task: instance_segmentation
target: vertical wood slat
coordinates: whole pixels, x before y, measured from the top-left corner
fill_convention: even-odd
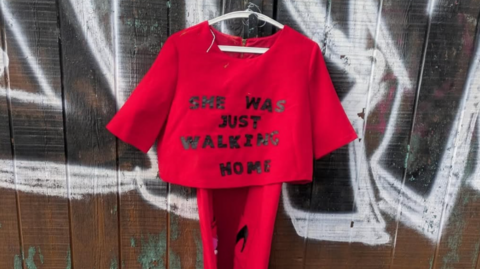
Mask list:
[[[0,54],[0,93],[1,91],[0,107],[0,166],[2,170],[1,176],[5,181],[4,183],[14,187],[15,182],[14,175],[14,159],[11,141],[11,121],[10,123],[11,114],[9,110],[10,106],[8,96],[8,91],[10,90],[8,68],[8,51],[6,45],[6,25],[3,13],[0,22]],[[9,268],[15,266],[19,269],[23,266],[21,259],[21,243],[20,228],[18,220],[17,201],[18,194],[15,190],[0,188],[0,268]]]
[[[170,198],[168,208],[170,209],[168,213],[169,236],[168,248],[169,250],[169,261],[168,268],[172,269],[189,268],[194,268],[199,269],[203,268],[203,252],[201,234],[198,219],[198,215],[196,197],[196,189],[184,187],[174,184],[169,184],[169,189],[168,194]],[[222,1],[212,1],[199,5],[194,1],[183,4],[173,1],[169,12],[170,34],[199,23],[202,21],[222,15]],[[190,15],[187,18],[186,14]]]
[[[476,22],[477,23],[476,27],[474,45],[473,55],[469,69],[469,74],[474,74],[474,76],[467,82],[471,85],[466,85],[470,90],[470,91],[474,92],[475,100],[478,98],[478,90],[476,91],[474,90],[479,88],[479,81],[478,81],[480,69],[480,14],[478,14]],[[471,186],[476,186],[476,190],[479,191],[480,189],[480,178],[477,172],[480,170],[480,166],[477,165],[480,160],[480,143],[479,139],[480,129],[480,124],[477,119],[476,125],[476,129],[473,133],[472,146],[475,150],[470,153],[477,158],[468,158],[467,162],[467,166],[470,168],[476,166],[471,175],[470,174],[471,179],[469,182]],[[476,269],[480,269],[480,243],[477,243],[475,246],[477,256],[474,258],[472,258],[472,265],[474,265]],[[472,160],[476,160],[476,164]],[[474,215],[475,217],[478,215]]]
[[[118,158],[120,183],[122,182],[119,207],[121,235],[122,268],[166,268],[168,263],[167,244],[168,237],[167,216],[165,209],[167,208],[167,184],[158,179],[158,163],[155,144],[147,155],[118,140]],[[124,103],[149,69],[160,51],[168,35],[168,1],[134,1],[130,0],[118,2],[116,18],[117,35],[116,40],[117,91],[114,96],[119,108]],[[112,115],[107,118],[111,119]]]
[[[106,123],[106,111],[113,111],[110,94],[114,89],[113,35],[111,22],[113,1],[94,1],[88,2],[72,0],[59,2],[62,66],[66,122],[67,176],[69,181],[71,233],[71,259],[73,268],[108,268],[119,265],[118,234],[118,210],[116,190],[115,163],[110,161],[115,155],[114,140],[109,138],[108,132],[104,127]],[[86,189],[88,193],[77,199],[75,197],[81,189]]]
[[[405,231],[405,225],[398,220],[404,205],[399,203],[402,199],[390,201],[388,197],[402,197],[403,193],[396,193],[392,182],[405,185],[405,178],[406,168],[404,164],[405,160],[409,155],[408,149],[413,113],[415,105],[416,88],[418,84],[418,75],[422,67],[420,60],[423,54],[423,48],[428,25],[428,16],[425,12],[429,1],[414,2],[410,1],[406,2],[390,1],[383,2],[381,27],[386,27],[378,32],[380,35],[376,46],[382,50],[382,57],[388,61],[387,71],[393,72],[395,80],[390,79],[384,84],[389,96],[376,105],[376,109],[368,119],[369,129],[376,130],[386,122],[393,122],[394,132],[385,129],[381,138],[382,132],[371,132],[372,137],[379,136],[374,145],[381,143],[388,139],[388,146],[379,156],[379,161],[371,164],[388,172],[374,175],[377,186],[380,190],[379,194],[380,200],[379,204],[383,212],[388,211],[387,224],[387,230],[391,238],[388,266],[393,269],[399,257],[406,257],[405,263],[401,266],[412,266],[412,257],[421,253],[423,249],[428,248],[430,242],[425,237],[421,236],[410,228]],[[403,248],[402,241],[413,239],[409,236],[416,236],[415,241],[409,241],[416,246]],[[372,80],[380,82],[381,76],[377,76]],[[421,266],[425,266],[424,262],[420,259]],[[382,75],[388,77],[388,73],[386,72]],[[393,50],[387,47],[392,46]]]
[[[375,99],[371,101],[374,108],[368,117],[367,128],[371,130],[369,134],[369,144],[376,147],[381,143],[388,142],[388,147],[378,155],[378,162],[371,162],[370,166],[379,167],[376,171],[387,171],[387,173],[374,173],[374,179],[379,189],[380,207],[383,212],[387,211],[386,218],[386,230],[391,238],[382,257],[386,266],[391,267],[395,265],[395,257],[405,256],[409,261],[401,266],[412,266],[412,261],[409,257],[421,253],[425,246],[429,244],[428,240],[409,229],[405,235],[401,234],[406,226],[399,222],[398,217],[404,205],[399,204],[399,200],[388,201],[389,196],[399,197],[402,193],[396,193],[391,187],[393,181],[403,185],[405,180],[404,176],[405,170],[404,161],[408,156],[408,146],[415,100],[415,94],[418,77],[421,67],[421,59],[428,21],[426,12],[428,1],[412,2],[384,1],[381,12],[381,19],[376,44],[380,51],[375,66],[375,70],[372,81],[372,86],[380,84],[384,89],[383,100],[379,101]],[[416,234],[416,240],[409,242],[417,247],[402,249],[401,244],[403,237],[409,238],[410,234]],[[379,128],[386,122],[391,123],[395,131]],[[386,60],[386,66],[382,67],[382,59]],[[372,147],[369,151],[371,152],[376,148]],[[372,96],[376,95],[372,89]]]
[[[439,246],[437,242],[442,232],[440,222],[452,218],[455,214],[444,215],[442,208],[445,202],[450,204],[461,201],[460,196],[454,198],[457,192],[462,192],[457,178],[452,181],[445,171],[450,171],[452,162],[448,144],[453,132],[457,127],[452,125],[454,116],[460,108],[454,105],[460,98],[463,86],[458,77],[465,77],[464,71],[457,72],[452,69],[468,70],[468,63],[465,56],[461,54],[461,38],[452,38],[452,33],[461,34],[455,30],[450,33],[445,32],[445,25],[459,25],[456,15],[460,11],[458,6],[452,5],[445,9],[447,2],[430,1],[434,4],[431,14],[431,24],[427,32],[426,52],[423,56],[425,60],[420,76],[418,95],[418,105],[415,109],[413,127],[411,132],[410,151],[408,158],[404,192],[405,199],[412,199],[412,191],[423,199],[423,203],[416,205],[413,200],[408,209],[404,207],[400,213],[410,227],[423,227],[421,231],[412,232],[412,228],[407,228],[403,225],[399,226],[396,252],[392,261],[392,268],[401,268],[415,260],[415,268],[436,267],[439,262],[448,267],[448,257],[436,257],[439,253]],[[412,219],[412,213],[418,216]],[[460,153],[465,156],[469,153]],[[449,115],[444,115],[447,110]],[[450,45],[453,50],[449,51]],[[418,233],[423,234],[420,238]],[[441,103],[439,98],[443,99]]]
[[[356,140],[348,145],[338,149],[317,161],[315,167],[315,179],[308,226],[308,236],[305,268],[314,268],[321,265],[338,268],[349,268],[353,266],[361,268],[382,268],[387,264],[389,255],[388,244],[383,246],[369,249],[361,247],[357,242],[372,244],[374,239],[385,241],[385,233],[377,219],[378,212],[374,211],[369,205],[372,201],[368,193],[371,187],[368,171],[365,167],[367,156],[361,156],[351,157],[350,152],[364,152],[365,143],[370,141],[363,129],[366,120],[358,115],[363,111],[368,112],[368,97],[373,87],[367,74],[372,74],[373,68],[370,57],[375,57],[373,50],[368,50],[376,45],[376,31],[371,29],[378,29],[378,17],[380,16],[381,2],[377,1],[362,2],[334,1],[329,8],[330,13],[327,25],[324,53],[331,78],[344,108],[361,139]],[[317,233],[320,238],[329,234],[338,234],[338,242],[320,242],[314,239]],[[355,69],[366,70],[360,78],[349,72],[349,65],[353,65]],[[364,255],[365,251],[369,251],[369,255]],[[348,72],[343,71],[344,67]],[[317,34],[322,37],[322,33]]]
[[[479,76],[478,71],[469,74],[469,69],[478,66],[478,60],[473,53],[478,51],[478,47],[473,51],[478,33],[478,21],[472,20],[480,15],[480,0],[464,1],[461,5],[445,6],[442,1],[436,5],[432,21],[432,37],[427,52],[428,56],[424,73],[425,83],[425,98],[420,99],[431,108],[430,115],[419,114],[419,118],[422,125],[426,123],[438,132],[430,137],[427,141],[445,141],[454,134],[458,142],[455,146],[456,152],[448,162],[441,162],[439,158],[432,154],[428,158],[436,160],[439,166],[433,165],[436,175],[443,175],[442,170],[437,168],[447,164],[452,165],[452,171],[443,179],[447,186],[443,199],[443,212],[441,218],[443,222],[437,244],[432,268],[473,268],[479,253],[480,239],[480,202],[478,193],[461,183],[466,182],[468,174],[469,164],[473,160],[474,153],[470,134],[475,130],[475,126],[471,125],[471,121],[478,117],[478,85],[467,85],[466,82]],[[446,147],[441,154],[448,156]],[[429,143],[430,148],[436,148],[434,143]],[[457,118],[461,111],[464,117]],[[446,95],[439,96],[440,91]],[[465,98],[465,102],[460,101]]]
[[[23,267],[35,265],[51,268],[64,268],[68,265],[69,237],[68,206],[65,198],[38,196],[50,190],[36,186],[36,182],[58,182],[57,193],[66,194],[65,181],[65,160],[62,109],[62,103],[59,98],[61,89],[58,43],[56,2],[52,0],[35,3],[28,1],[2,1],[2,14],[5,21],[8,53],[11,102],[11,126],[15,163],[16,189],[27,192],[19,192],[18,199],[19,218],[21,222],[21,232],[23,240],[22,250],[6,268],[20,268],[23,256]]]

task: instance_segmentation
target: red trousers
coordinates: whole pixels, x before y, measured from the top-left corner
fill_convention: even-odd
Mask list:
[[[253,186],[237,188],[211,189],[197,188],[197,199],[203,250],[204,269],[264,269],[268,268],[274,225],[281,191],[282,183],[261,186]]]

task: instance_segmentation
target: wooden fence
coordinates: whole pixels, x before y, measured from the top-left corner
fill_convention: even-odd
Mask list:
[[[263,13],[293,28],[320,44],[338,94],[360,139],[316,161],[314,183],[306,185],[284,184],[273,238],[270,268],[439,268],[480,268],[480,153],[479,149],[480,71],[479,20],[480,0],[296,0],[253,1]],[[202,268],[202,248],[197,215],[195,190],[164,183],[158,178],[155,147],[147,155],[115,138],[104,128],[149,68],[168,36],[177,31],[228,12],[246,9],[246,1],[83,0],[0,0],[0,34],[0,268],[28,269],[43,268],[81,269],[86,268]],[[221,31],[241,35],[242,22],[232,19]],[[259,31],[263,37],[274,33],[275,27],[268,24]]]

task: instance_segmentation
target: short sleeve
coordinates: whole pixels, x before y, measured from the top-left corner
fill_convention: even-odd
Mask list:
[[[123,105],[109,122],[105,128],[121,140],[131,145],[145,153],[147,153],[155,142],[167,118],[173,98],[176,86],[177,74],[177,52],[173,38],[173,36],[169,36],[162,47],[151,67],[137,85]]]
[[[310,105],[312,118],[313,144],[314,159],[318,159],[331,152],[349,143],[358,138],[358,137],[343,108],[332,82],[319,46],[316,42],[310,58],[309,83]]]

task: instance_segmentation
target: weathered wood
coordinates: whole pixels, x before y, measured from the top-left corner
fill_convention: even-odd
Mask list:
[[[5,98],[9,89],[8,58],[6,48],[6,28],[4,18],[2,15],[0,18],[0,39],[1,43],[0,50],[0,90],[1,94],[0,103],[0,162],[2,171],[0,176],[5,180],[5,183],[14,186],[14,168],[13,155],[10,130],[10,121],[9,100]],[[18,268],[22,268],[20,247],[21,243],[20,239],[17,208],[17,195],[16,191],[0,187],[0,268],[10,268],[14,266]]]
[[[410,149],[406,159],[407,169],[402,196],[411,201],[408,206],[403,205],[399,214],[401,221],[411,227],[399,226],[396,247],[392,262],[392,268],[403,268],[407,264],[416,268],[425,268],[448,267],[460,261],[450,259],[441,249],[446,247],[436,243],[443,237],[442,232],[446,232],[440,221],[458,223],[462,218],[455,217],[455,213],[460,213],[461,209],[457,206],[457,211],[451,211],[453,204],[460,202],[460,184],[459,174],[450,170],[460,168],[457,164],[452,167],[451,163],[456,163],[459,159],[452,159],[452,154],[450,150],[455,148],[449,141],[454,133],[459,130],[454,121],[455,116],[461,107],[457,107],[463,90],[463,84],[468,66],[468,56],[461,52],[465,41],[461,37],[463,33],[452,29],[466,29],[458,19],[458,15],[462,16],[470,10],[474,13],[478,14],[478,9],[470,9],[476,5],[462,4],[462,8],[447,1],[435,2],[430,16],[429,27],[426,32],[427,42],[424,46],[425,52],[422,56],[425,61],[419,76],[420,80],[418,84],[418,104],[415,108],[413,126],[409,143]],[[457,158],[469,155],[459,146]],[[415,202],[412,197],[421,196],[422,203]],[[457,230],[453,239],[460,238]],[[452,268],[465,268],[456,264]],[[416,227],[416,233],[412,233],[411,228]],[[445,203],[449,205],[447,210],[444,210]],[[446,32],[447,24],[451,30]],[[454,247],[449,244],[447,249]],[[473,41],[466,40],[469,44]]]
[[[303,33],[319,43],[338,94],[361,139],[316,161],[315,183],[305,185],[285,184],[277,214],[269,268],[480,268],[480,194],[478,124],[478,75],[480,1],[406,1],[388,0],[378,1],[250,1],[260,6],[263,13]],[[146,155],[115,138],[104,128],[150,67],[167,37],[176,31],[231,11],[246,9],[248,1],[81,1],[77,0],[55,1],[8,0],[2,2],[0,28],[2,50],[8,53],[8,66],[0,51],[0,142],[0,268],[204,268],[195,189],[166,184],[158,177],[155,147]],[[223,32],[242,37],[245,31],[239,19],[215,24]],[[278,29],[267,23],[259,29],[259,36],[269,36]]]
[[[131,189],[128,185],[120,188],[120,205],[119,209],[121,238],[122,268],[165,268],[168,264],[168,243],[167,203],[167,184],[158,178],[158,163],[156,153],[156,143],[151,149],[149,153],[145,154],[118,140],[118,161],[120,182],[130,182],[130,178],[134,179],[135,186],[132,191],[125,191]],[[117,91],[115,96],[118,108],[124,103],[152,65],[168,35],[168,6],[171,1],[150,1],[121,1],[117,7],[116,28],[118,33],[116,40]]]
[[[48,193],[49,191],[43,187],[45,182],[59,182],[57,191],[66,194],[64,166],[65,160],[62,112],[60,70],[59,59],[56,3],[52,0],[35,3],[28,1],[2,1],[2,14],[6,27],[6,41],[9,60],[10,97],[11,133],[12,137],[16,188],[23,191],[18,193],[18,204],[22,243],[22,253],[18,253],[6,268],[21,268],[22,258],[24,268],[38,266],[49,268],[64,268],[68,265],[69,242],[69,228],[67,199],[41,196],[32,193]],[[16,248],[17,242],[8,247]],[[18,234],[18,231],[12,230],[12,234]]]
[[[114,89],[114,46],[111,19],[113,15],[113,1],[59,1],[59,8],[63,82],[65,109],[65,126],[69,189],[71,195],[70,207],[72,263],[73,268],[111,268],[119,265],[118,212],[116,184],[109,185],[105,182],[116,182],[115,169],[115,144],[105,127],[108,113],[114,112],[114,105],[110,96]],[[79,187],[72,182],[81,182],[80,187],[91,191],[80,199],[73,199]]]
[[[426,266],[420,258],[420,265],[413,263],[411,257],[418,255],[430,244],[427,239],[399,221],[402,209],[406,206],[397,200],[402,194],[395,189],[390,187],[394,184],[404,184],[405,167],[404,163],[408,156],[409,138],[415,102],[416,85],[418,85],[418,74],[422,68],[420,59],[423,54],[423,47],[428,24],[428,14],[424,13],[427,8],[428,1],[413,2],[385,1],[382,6],[380,23],[375,44],[379,50],[372,81],[373,90],[377,84],[383,92],[383,99],[373,98],[370,105],[374,108],[367,119],[368,141],[368,157],[382,143],[388,142],[388,146],[371,164],[374,168],[373,179],[379,191],[378,196],[378,204],[382,212],[389,212],[381,215],[386,225],[386,231],[390,239],[381,258],[389,267],[399,266],[403,268],[410,266]],[[403,241],[409,241],[415,248],[403,248]],[[406,204],[410,203],[408,199],[400,200]],[[408,259],[402,262],[400,257],[404,257]],[[378,95],[372,91],[371,96]],[[376,255],[374,259],[381,259]],[[387,123],[392,123],[390,128]],[[416,241],[411,241],[413,236]]]
[[[476,156],[470,134],[477,128],[470,122],[478,116],[478,100],[480,96],[477,85],[466,84],[479,75],[477,67],[479,63],[475,56],[478,51],[478,17],[480,13],[480,0],[457,2],[441,1],[435,6],[432,18],[432,24],[424,70],[418,114],[413,132],[418,138],[422,146],[417,148],[418,155],[415,159],[418,166],[408,174],[424,183],[426,178],[433,178],[435,182],[440,181],[447,187],[441,198],[443,211],[440,217],[443,222],[434,255],[433,268],[473,268],[479,254],[480,238],[480,194],[462,183],[469,183],[471,164]],[[452,158],[444,161],[449,155],[450,146],[455,150]],[[417,174],[418,168],[423,168],[427,174]],[[455,137],[458,142],[449,144],[449,139]],[[423,129],[425,125],[430,127],[428,133]],[[430,195],[435,195],[435,191],[430,189]]]

